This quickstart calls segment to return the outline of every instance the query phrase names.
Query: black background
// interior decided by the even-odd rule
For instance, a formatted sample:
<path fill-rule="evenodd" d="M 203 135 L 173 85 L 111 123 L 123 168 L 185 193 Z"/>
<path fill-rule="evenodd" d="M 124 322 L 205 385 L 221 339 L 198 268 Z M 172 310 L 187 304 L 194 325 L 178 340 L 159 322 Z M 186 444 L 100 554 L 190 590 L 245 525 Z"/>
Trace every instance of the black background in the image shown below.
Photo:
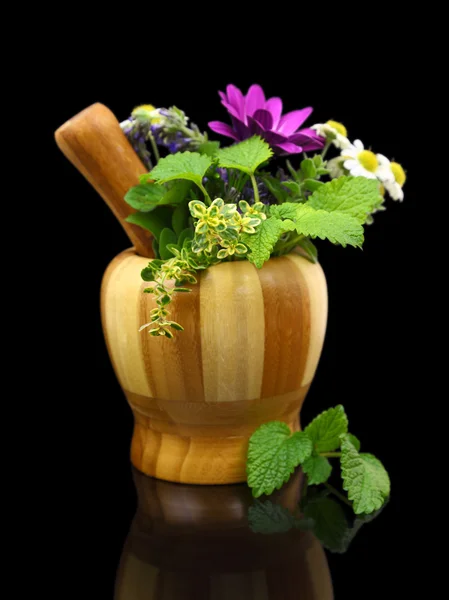
<path fill-rule="evenodd" d="M 362 440 L 363 449 L 377 455 L 388 468 L 392 481 L 392 498 L 385 512 L 356 538 L 347 556 L 329 556 L 337 598 L 378 598 L 388 588 L 393 596 L 404 588 L 405 570 L 397 565 L 397 556 L 405 551 L 406 502 L 411 470 L 404 463 L 403 449 L 413 425 L 408 407 L 414 382 L 407 357 L 413 353 L 413 339 L 410 333 L 410 305 L 413 301 L 409 244 L 418 203 L 410 128 L 414 108 L 410 79 L 399 77 L 388 53 L 365 61 L 352 59 L 349 45 L 319 56 L 291 45 L 285 59 L 275 52 L 260 60 L 250 59 L 249 47 L 244 61 L 211 52 L 199 65 L 193 47 L 184 51 L 173 74 L 169 74 L 171 45 L 161 40 L 159 60 L 141 64 L 135 55 L 111 57 L 111 43 L 85 54 L 65 56 L 64 77 L 47 73 L 52 98 L 45 131 L 50 150 L 49 191 L 60 211 L 45 220 L 52 233 L 51 243 L 63 248 L 64 268 L 48 279 L 52 293 L 50 321 L 54 331 L 51 361 L 63 394 L 50 395 L 47 408 L 52 415 L 48 437 L 42 442 L 54 462 L 50 476 L 57 485 L 48 519 L 65 527 L 57 535 L 67 557 L 83 548 L 78 565 L 72 559 L 62 561 L 60 574 L 82 589 L 87 580 L 93 598 L 110 598 L 114 574 L 126 532 L 135 509 L 135 496 L 128 458 L 132 427 L 131 414 L 112 370 L 102 336 L 99 309 L 99 289 L 103 272 L 110 260 L 130 243 L 104 202 L 60 152 L 51 138 L 55 129 L 76 113 L 97 100 L 105 104 L 123 121 L 135 105 L 148 102 L 158 106 L 178 105 L 204 130 L 209 120 L 228 120 L 216 92 L 232 82 L 245 91 L 251 83 L 260 83 L 268 96 L 281 95 L 286 111 L 312 105 L 315 110 L 308 124 L 334 119 L 345 123 L 351 139 L 360 138 L 366 146 L 402 163 L 408 173 L 403 204 L 386 199 L 387 211 L 376 215 L 374 224 L 366 228 L 363 251 L 336 247 L 318 240 L 319 258 L 327 277 L 329 292 L 329 322 L 321 362 L 302 412 L 303 424 L 324 409 L 342 402 L 349 416 L 351 430 Z M 408 63 L 407 48 L 396 50 L 395 63 Z M 363 595 L 355 579 L 365 581 Z M 359 59 L 363 51 L 354 44 Z"/>

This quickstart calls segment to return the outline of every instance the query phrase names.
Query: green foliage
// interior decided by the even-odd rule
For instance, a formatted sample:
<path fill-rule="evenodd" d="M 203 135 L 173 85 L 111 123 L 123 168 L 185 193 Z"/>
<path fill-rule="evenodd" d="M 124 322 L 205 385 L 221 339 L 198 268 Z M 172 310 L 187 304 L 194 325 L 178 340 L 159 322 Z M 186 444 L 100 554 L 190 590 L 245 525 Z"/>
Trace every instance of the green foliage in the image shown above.
<path fill-rule="evenodd" d="M 166 227 L 170 225 L 171 211 L 164 207 L 159 207 L 148 214 L 148 212 L 139 212 L 129 215 L 126 219 L 127 222 L 137 225 L 151 232 L 158 242 L 162 230 Z"/>
<path fill-rule="evenodd" d="M 273 153 L 269 145 L 257 135 L 242 142 L 219 150 L 216 154 L 219 166 L 222 167 L 240 170 L 248 174 L 253 174 L 259 166 L 270 159 Z"/>
<path fill-rule="evenodd" d="M 267 174 L 263 174 L 261 179 L 271 194 L 274 196 L 278 203 L 287 202 L 290 198 L 289 192 L 277 178 Z"/>
<path fill-rule="evenodd" d="M 303 238 L 297 241 L 297 246 L 302 250 L 298 253 L 304 256 L 312 263 L 318 263 L 318 255 L 316 247 L 310 239 L 306 238 Z"/>
<path fill-rule="evenodd" d="M 159 239 L 159 252 L 162 260 L 166 260 L 170 259 L 174 256 L 168 247 L 167 249 L 167 245 L 172 244 L 176 244 L 177 240 L 177 236 L 174 231 L 168 228 L 164 228 L 161 232 Z"/>
<path fill-rule="evenodd" d="M 332 467 L 329 461 L 326 457 L 314 454 L 301 465 L 304 472 L 308 477 L 308 481 L 309 485 L 317 485 L 326 482 L 329 478 L 332 471 Z"/>
<path fill-rule="evenodd" d="M 268 500 L 263 502 L 259 500 L 255 500 L 254 504 L 248 508 L 248 519 L 251 530 L 255 533 L 271 534 L 276 533 L 283 533 L 297 526 L 297 520 L 288 509 L 278 504 L 272 502 Z"/>
<path fill-rule="evenodd" d="M 220 143 L 216 141 L 208 141 L 203 143 L 198 146 L 198 152 L 203 155 L 208 155 L 206 156 L 212 157 L 216 154 L 220 146 Z"/>
<path fill-rule="evenodd" d="M 352 434 L 348 433 L 347 436 L 348 440 L 350 441 L 357 451 L 360 451 L 361 444 L 359 439 L 355 436 Z"/>
<path fill-rule="evenodd" d="M 318 485 L 327 481 L 333 470 L 328 458 L 341 458 L 343 483 L 344 490 L 348 491 L 349 500 L 353 501 L 353 507 L 356 514 L 373 512 L 381 507 L 389 496 L 390 486 L 388 475 L 380 461 L 370 454 L 359 454 L 351 440 L 360 447 L 360 441 L 348 432 L 348 420 L 342 405 L 321 412 L 302 432 L 292 434 L 285 423 L 274 421 L 260 426 L 250 438 L 247 462 L 248 485 L 252 488 L 253 496 L 272 493 L 274 489 L 279 489 L 289 478 L 294 469 L 300 465 L 307 476 L 309 486 Z M 341 452 L 337 451 L 341 446 Z"/>
<path fill-rule="evenodd" d="M 356 514 L 373 512 L 381 507 L 390 493 L 390 480 L 387 472 L 382 464 L 377 458 L 370 454 L 364 453 L 359 453 L 346 435 L 341 436 L 341 458 L 342 476 L 344 484 L 343 487 L 348 493 L 349 500 L 353 501 L 353 507 Z"/>
<path fill-rule="evenodd" d="M 288 219 L 294 222 L 296 231 L 300 234 L 314 238 L 328 239 L 334 243 L 341 244 L 344 248 L 347 244 L 357 247 L 361 247 L 364 239 L 362 226 L 357 219 L 347 214 L 335 211 L 331 213 L 324 210 L 318 210 L 309 205 L 309 203 L 304 204 L 292 203 L 285 203 L 281 205 L 271 207 L 271 212 L 274 217 Z"/>
<path fill-rule="evenodd" d="M 160 159 L 158 163 L 150 173 L 151 178 L 160 183 L 167 182 L 173 180 L 182 179 L 192 181 L 202 188 L 202 180 L 206 172 L 212 163 L 211 158 L 206 155 L 202 155 L 196 152 L 180 152 L 168 155 L 164 158 Z"/>
<path fill-rule="evenodd" d="M 177 235 L 179 236 L 182 231 L 187 227 L 188 223 L 189 211 L 187 205 L 183 204 L 177 206 L 174 211 L 172 217 L 172 228 Z"/>
<path fill-rule="evenodd" d="M 143 183 L 130 189 L 124 197 L 125 201 L 133 208 L 142 212 L 148 212 L 154 210 L 168 191 L 163 186 L 153 183 Z"/>
<path fill-rule="evenodd" d="M 269 259 L 276 243 L 279 239 L 281 235 L 288 231 L 295 229 L 295 224 L 289 220 L 282 220 L 271 217 L 263 221 L 257 229 L 255 233 L 251 235 L 247 234 L 242 236 L 242 242 L 252 251 L 248 256 L 248 260 L 253 263 L 257 268 L 261 268 L 265 262 Z"/>
<path fill-rule="evenodd" d="M 276 489 L 280 489 L 284 483 L 288 480 L 296 467 L 310 456 L 312 451 L 312 443 L 309 437 L 303 432 L 297 432 L 292 435 L 290 429 L 285 423 L 275 421 L 259 427 L 250 439 L 247 464 L 248 484 L 252 488 L 253 496 L 258 497 L 263 494 L 270 494 Z"/>
<path fill-rule="evenodd" d="M 312 440 L 315 452 L 326 452 L 333 451 L 340 447 L 340 436 L 348 432 L 348 420 L 342 405 L 338 405 L 337 407 L 328 409 L 316 417 L 304 430 Z"/>
<path fill-rule="evenodd" d="M 336 212 L 345 214 L 356 219 L 360 224 L 364 224 L 368 217 L 379 203 L 380 194 L 378 181 L 373 179 L 368 179 L 364 177 L 347 177 L 343 176 L 337 179 L 334 179 L 316 189 L 308 201 L 308 205 L 316 209 L 322 209 L 333 214 Z"/>
<path fill-rule="evenodd" d="M 334 552 L 340 552 L 342 548 L 342 542 L 348 530 L 348 525 L 342 505 L 326 495 L 318 495 L 317 497 L 305 503 L 304 510 L 304 516 L 313 521 L 313 532 L 326 548 Z"/>

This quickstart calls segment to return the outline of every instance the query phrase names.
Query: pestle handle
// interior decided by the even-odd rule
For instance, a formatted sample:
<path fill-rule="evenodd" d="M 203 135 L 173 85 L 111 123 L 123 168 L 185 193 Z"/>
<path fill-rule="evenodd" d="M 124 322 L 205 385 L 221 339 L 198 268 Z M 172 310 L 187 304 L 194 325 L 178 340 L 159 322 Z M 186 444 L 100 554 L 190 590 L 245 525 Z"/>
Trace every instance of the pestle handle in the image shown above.
<path fill-rule="evenodd" d="M 139 183 L 139 175 L 146 173 L 146 169 L 121 130 L 119 122 L 111 111 L 101 103 L 95 103 L 79 113 L 59 128 L 55 133 L 56 142 L 63 153 L 100 194 L 121 224 L 138 254 L 149 258 L 154 257 L 151 233 L 137 226 L 126 222 L 125 218 L 135 211 L 124 201 L 124 197 L 129 188 Z"/>

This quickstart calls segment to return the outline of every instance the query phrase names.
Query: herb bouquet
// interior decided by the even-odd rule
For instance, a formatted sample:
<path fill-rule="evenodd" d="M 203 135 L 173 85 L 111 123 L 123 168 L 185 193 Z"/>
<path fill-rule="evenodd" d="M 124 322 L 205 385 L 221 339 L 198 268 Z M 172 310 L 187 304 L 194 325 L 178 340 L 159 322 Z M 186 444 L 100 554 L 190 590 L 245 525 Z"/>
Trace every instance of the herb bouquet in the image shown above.
<path fill-rule="evenodd" d="M 261 87 L 253 84 L 245 95 L 232 84 L 219 96 L 230 117 L 229 122 L 214 121 L 208 124 L 217 139 L 212 141 L 177 108 L 137 107 L 120 126 L 145 167 L 139 183 L 127 191 L 125 199 L 129 209 L 128 223 L 151 232 L 154 257 L 150 260 L 129 249 L 116 257 L 107 270 L 102 284 L 102 312 L 105 335 L 113 365 L 136 418 L 131 452 L 133 464 L 143 472 L 170 481 L 213 484 L 245 481 L 248 440 L 259 426 L 275 421 L 273 437 L 257 434 L 268 452 L 259 458 L 270 470 L 269 448 L 276 454 L 276 442 L 299 430 L 299 411 L 312 381 L 321 352 L 327 320 L 327 294 L 325 277 L 317 260 L 316 237 L 338 245 L 360 248 L 364 241 L 363 226 L 372 223 L 374 214 L 385 209 L 385 197 L 402 200 L 405 175 L 401 166 L 365 148 L 360 140 L 350 142 L 344 125 L 334 121 L 305 127 L 313 108 L 305 108 L 284 114 L 281 98 L 266 99 Z M 334 455 L 341 444 L 358 453 L 344 428 L 322 448 Z M 287 461 L 290 469 L 313 456 L 313 439 L 307 452 L 292 450 Z M 290 476 L 285 474 L 267 484 L 257 481 L 257 495 L 282 484 Z"/>

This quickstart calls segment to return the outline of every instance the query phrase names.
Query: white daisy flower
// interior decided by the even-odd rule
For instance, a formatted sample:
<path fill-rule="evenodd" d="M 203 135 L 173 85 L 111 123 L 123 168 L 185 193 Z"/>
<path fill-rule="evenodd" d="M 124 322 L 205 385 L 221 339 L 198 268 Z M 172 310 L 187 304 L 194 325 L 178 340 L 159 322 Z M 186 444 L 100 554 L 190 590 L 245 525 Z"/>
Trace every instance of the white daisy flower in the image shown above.
<path fill-rule="evenodd" d="M 364 149 L 363 143 L 359 140 L 355 140 L 353 144 L 348 148 L 342 150 L 341 155 L 345 160 L 343 164 L 345 169 L 353 176 L 361 176 L 372 179 L 377 179 L 377 175 L 379 168 L 379 162 L 377 157 L 372 151 Z"/>
<path fill-rule="evenodd" d="M 338 178 L 346 173 L 342 167 L 343 161 L 342 156 L 339 156 L 327 161 L 326 167 L 329 171 L 329 174 L 332 179 Z"/>
<path fill-rule="evenodd" d="M 393 200 L 403 201 L 404 195 L 402 188 L 406 180 L 406 175 L 404 169 L 399 163 L 391 162 L 384 156 L 378 154 L 377 156 L 379 164 L 378 177 L 382 183 L 385 189 Z"/>
<path fill-rule="evenodd" d="M 333 143 L 334 146 L 340 149 L 348 148 L 351 144 L 347 137 L 347 131 L 345 126 L 337 121 L 330 120 L 325 123 L 315 124 L 311 128 L 317 131 L 318 135 L 324 137 Z"/>

